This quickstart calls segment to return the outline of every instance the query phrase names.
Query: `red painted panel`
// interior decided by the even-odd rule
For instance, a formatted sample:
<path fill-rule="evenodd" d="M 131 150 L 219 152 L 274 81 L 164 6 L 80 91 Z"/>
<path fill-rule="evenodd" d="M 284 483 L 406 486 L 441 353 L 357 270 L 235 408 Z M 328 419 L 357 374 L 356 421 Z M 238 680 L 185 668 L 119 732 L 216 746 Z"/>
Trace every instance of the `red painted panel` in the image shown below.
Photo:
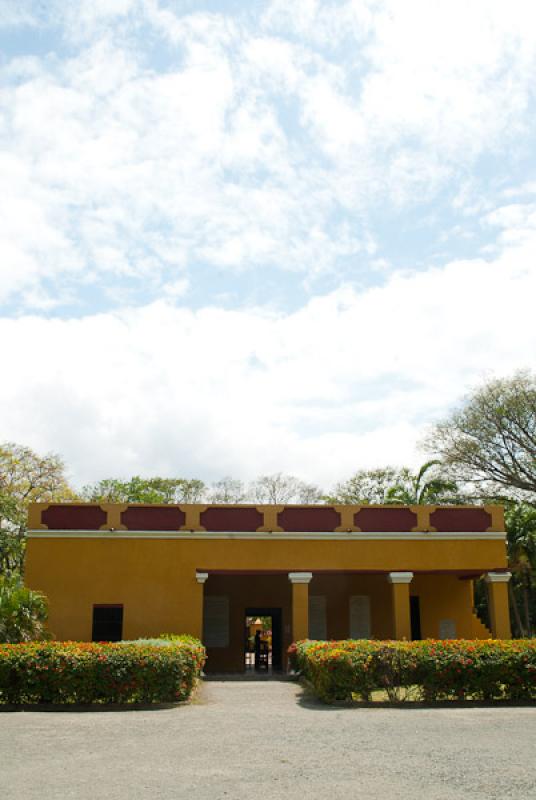
<path fill-rule="evenodd" d="M 44 510 L 41 517 L 43 524 L 47 525 L 50 530 L 97 530 L 107 522 L 107 513 L 98 506 L 76 505 L 51 505 L 48 509 Z"/>
<path fill-rule="evenodd" d="M 325 508 L 311 507 L 287 507 L 281 512 L 277 516 L 279 527 L 286 531 L 325 531 L 330 532 L 340 525 L 340 514 L 331 507 L 327 506 Z"/>
<path fill-rule="evenodd" d="M 491 515 L 482 508 L 476 508 L 472 509 L 464 508 L 451 508 L 446 507 L 435 510 L 430 517 L 430 524 L 439 531 L 466 532 L 482 532 L 487 530 L 492 524 Z"/>
<path fill-rule="evenodd" d="M 121 522 L 130 530 L 143 530 L 174 531 L 179 530 L 181 526 L 185 524 L 185 513 L 176 507 L 133 506 L 121 513 Z"/>
<path fill-rule="evenodd" d="M 354 515 L 354 524 L 360 528 L 363 532 L 407 532 L 417 525 L 417 516 L 407 508 L 384 508 L 364 507 Z"/>
<path fill-rule="evenodd" d="M 263 514 L 253 507 L 242 507 L 226 508 L 212 507 L 201 513 L 200 518 L 201 525 L 208 531 L 240 531 L 253 532 L 263 525 Z"/>

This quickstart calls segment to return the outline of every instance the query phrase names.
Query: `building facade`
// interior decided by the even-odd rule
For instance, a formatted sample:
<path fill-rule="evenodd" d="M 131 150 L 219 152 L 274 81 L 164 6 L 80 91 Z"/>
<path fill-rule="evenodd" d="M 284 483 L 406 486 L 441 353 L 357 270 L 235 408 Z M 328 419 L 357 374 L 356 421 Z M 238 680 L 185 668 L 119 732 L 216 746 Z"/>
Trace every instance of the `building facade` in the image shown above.
<path fill-rule="evenodd" d="M 388 639 L 445 638 L 509 638 L 508 577 L 503 512 L 499 506 L 364 506 L 147 505 L 97 504 L 34 504 L 30 510 L 25 583 L 49 597 L 49 627 L 55 638 L 77 640 L 131 639 L 169 633 L 189 633 L 204 639 L 208 652 L 209 671 L 239 671 L 244 670 L 245 620 L 257 617 L 270 618 L 273 666 L 285 669 L 287 645 L 305 637 L 321 639 L 364 638 Z M 488 584 L 491 631 L 482 624 L 473 610 L 473 582 L 484 575 Z"/>

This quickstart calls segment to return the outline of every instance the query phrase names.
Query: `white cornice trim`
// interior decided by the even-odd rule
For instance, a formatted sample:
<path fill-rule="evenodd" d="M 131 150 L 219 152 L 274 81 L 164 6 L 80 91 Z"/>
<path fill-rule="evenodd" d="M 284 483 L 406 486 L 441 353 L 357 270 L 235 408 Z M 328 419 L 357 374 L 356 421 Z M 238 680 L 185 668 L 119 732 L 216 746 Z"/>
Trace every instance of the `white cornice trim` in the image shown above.
<path fill-rule="evenodd" d="M 485 576 L 486 583 L 508 583 L 512 576 L 511 572 L 488 572 Z"/>
<path fill-rule="evenodd" d="M 313 576 L 313 572 L 289 572 L 288 577 L 291 583 L 296 584 L 309 584 Z"/>
<path fill-rule="evenodd" d="M 225 532 L 203 531 L 151 531 L 117 530 L 113 531 L 97 530 L 55 530 L 39 529 L 27 531 L 27 537 L 37 539 L 41 538 L 54 539 L 72 538 L 93 539 L 107 539 L 111 541 L 121 539 L 170 539 L 205 540 L 221 539 L 286 541 L 298 540 L 339 541 L 366 541 L 383 540 L 406 541 L 477 541 L 506 540 L 506 532 L 350 532 L 346 533 L 336 532 Z"/>
<path fill-rule="evenodd" d="M 388 581 L 393 584 L 410 584 L 414 576 L 413 572 L 407 571 L 409 572 L 392 572 L 388 573 Z"/>

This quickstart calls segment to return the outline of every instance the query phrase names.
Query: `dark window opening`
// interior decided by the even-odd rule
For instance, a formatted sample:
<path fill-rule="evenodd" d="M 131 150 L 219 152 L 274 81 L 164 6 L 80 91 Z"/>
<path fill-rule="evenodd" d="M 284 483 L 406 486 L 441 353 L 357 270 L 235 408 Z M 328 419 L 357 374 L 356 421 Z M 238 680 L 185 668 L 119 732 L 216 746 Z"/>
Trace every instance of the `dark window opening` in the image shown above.
<path fill-rule="evenodd" d="M 422 640 L 421 629 L 420 602 L 419 596 L 410 596 L 410 609 L 411 631 L 411 640 Z"/>
<path fill-rule="evenodd" d="M 122 640 L 123 616 L 123 605 L 93 605 L 92 641 L 96 642 L 105 641 L 112 642 Z"/>

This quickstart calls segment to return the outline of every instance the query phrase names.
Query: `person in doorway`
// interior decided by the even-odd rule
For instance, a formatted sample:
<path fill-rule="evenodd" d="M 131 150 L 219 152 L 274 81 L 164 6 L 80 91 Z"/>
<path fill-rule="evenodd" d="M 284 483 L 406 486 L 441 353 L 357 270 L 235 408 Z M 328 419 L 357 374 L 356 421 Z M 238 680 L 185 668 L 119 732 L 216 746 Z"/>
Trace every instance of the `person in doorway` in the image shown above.
<path fill-rule="evenodd" d="M 261 642 L 261 631 L 257 630 L 255 634 L 254 645 L 254 656 L 255 670 L 259 669 L 260 658 Z"/>

